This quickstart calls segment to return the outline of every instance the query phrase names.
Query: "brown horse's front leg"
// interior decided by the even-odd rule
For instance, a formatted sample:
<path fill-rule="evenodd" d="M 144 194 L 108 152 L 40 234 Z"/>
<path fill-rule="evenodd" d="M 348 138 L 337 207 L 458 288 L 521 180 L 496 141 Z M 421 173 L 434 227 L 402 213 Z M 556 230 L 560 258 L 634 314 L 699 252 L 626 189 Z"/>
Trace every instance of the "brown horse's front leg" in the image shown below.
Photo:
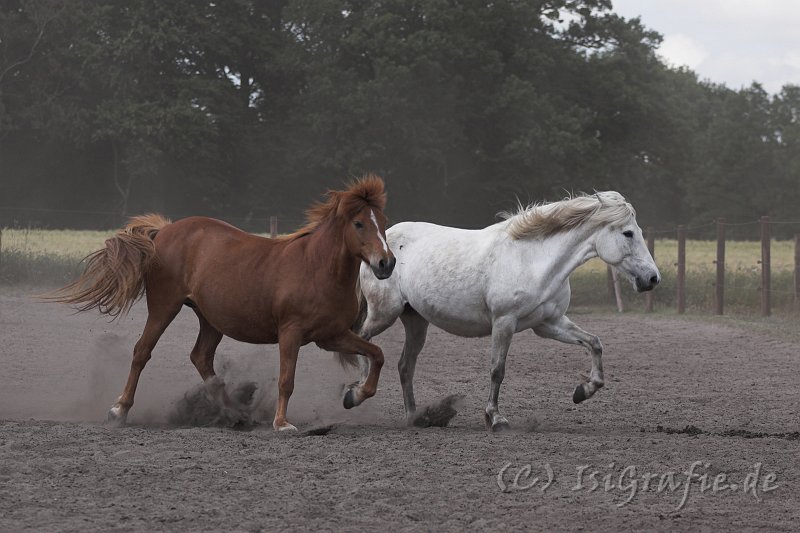
<path fill-rule="evenodd" d="M 293 391 L 294 387 L 295 372 L 299 349 L 302 343 L 302 335 L 297 332 L 292 331 L 283 332 L 279 335 L 280 363 L 279 392 L 277 407 L 273 423 L 273 428 L 279 431 L 294 430 L 298 429 L 286 420 L 286 413 L 289 399 Z"/>
<path fill-rule="evenodd" d="M 320 348 L 330 351 L 348 353 L 357 353 L 368 357 L 371 363 L 367 377 L 362 383 L 351 385 L 346 392 L 343 401 L 344 408 L 349 409 L 360 404 L 365 400 L 375 395 L 381 371 L 384 361 L 383 351 L 375 345 L 363 339 L 351 331 L 347 331 L 343 336 L 331 340 L 317 343 Z"/>

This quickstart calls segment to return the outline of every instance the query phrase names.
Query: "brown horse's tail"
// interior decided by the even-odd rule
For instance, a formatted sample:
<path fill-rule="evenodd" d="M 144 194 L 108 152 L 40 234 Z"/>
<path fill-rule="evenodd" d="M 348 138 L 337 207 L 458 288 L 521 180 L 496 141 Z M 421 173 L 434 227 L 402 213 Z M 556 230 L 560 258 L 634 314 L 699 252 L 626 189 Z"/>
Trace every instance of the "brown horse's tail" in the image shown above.
<path fill-rule="evenodd" d="M 155 258 L 155 248 L 153 240 L 160 229 L 171 222 L 164 217 L 156 214 L 148 214 L 132 218 L 124 228 L 118 231 L 116 235 L 105 242 L 105 247 L 87 256 L 85 270 L 77 280 L 45 298 L 75 306 L 80 312 L 96 308 L 102 313 L 115 317 L 128 312 L 132 306 L 145 292 L 144 277 Z"/>
<path fill-rule="evenodd" d="M 367 317 L 368 311 L 368 306 L 367 301 L 361 289 L 360 278 L 356 281 L 356 294 L 358 301 L 358 314 L 354 324 L 350 327 L 353 332 L 359 333 Z M 338 361 L 343 368 L 358 366 L 358 354 L 338 352 L 336 354 Z"/>

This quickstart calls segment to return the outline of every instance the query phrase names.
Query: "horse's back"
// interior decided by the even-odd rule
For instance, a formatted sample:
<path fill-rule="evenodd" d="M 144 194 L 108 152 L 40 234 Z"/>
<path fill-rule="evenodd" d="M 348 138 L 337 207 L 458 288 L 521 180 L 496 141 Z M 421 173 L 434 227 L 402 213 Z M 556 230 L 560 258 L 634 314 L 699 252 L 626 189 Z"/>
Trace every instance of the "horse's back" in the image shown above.
<path fill-rule="evenodd" d="M 478 230 L 461 229 L 422 222 L 402 222 L 387 230 L 387 239 L 397 259 L 397 265 L 390 281 L 402 298 L 407 303 L 427 320 L 442 329 L 461 336 L 483 336 L 491 332 L 491 314 L 486 305 L 485 290 L 485 275 L 487 262 L 491 260 L 491 250 L 494 237 L 490 229 Z"/>
<path fill-rule="evenodd" d="M 187 301 L 217 329 L 230 337 L 250 342 L 274 342 L 275 337 L 268 326 L 271 321 L 272 306 L 277 291 L 266 286 L 266 281 L 279 277 L 281 245 L 275 241 L 250 234 L 222 221 L 204 217 L 189 217 L 165 226 L 155 238 L 156 262 L 147 289 L 175 293 L 183 301 Z"/>
<path fill-rule="evenodd" d="M 319 266 L 320 259 L 306 252 L 310 236 L 293 239 L 270 239 L 247 233 L 221 221 L 203 217 L 190 217 L 165 227 L 156 237 L 157 265 L 148 289 L 163 290 L 181 295 L 181 302 L 187 301 L 218 331 L 237 340 L 253 343 L 276 343 L 280 324 L 298 323 L 311 335 L 319 334 L 323 338 L 328 330 L 348 330 L 358 309 L 355 294 L 336 285 L 329 282 L 330 274 Z M 335 316 L 331 317 L 324 306 L 327 301 L 336 301 Z M 343 297 L 351 297 L 353 302 L 344 302 Z M 353 317 L 348 318 L 351 306 Z"/>
<path fill-rule="evenodd" d="M 399 262 L 401 255 L 413 262 L 418 260 L 422 263 L 433 264 L 451 264 L 455 261 L 468 269 L 484 262 L 494 249 L 497 235 L 491 227 L 478 230 L 457 228 L 422 222 L 402 222 L 387 230 L 387 240 Z M 447 270 L 456 270 L 450 266 Z"/>
<path fill-rule="evenodd" d="M 500 224 L 477 230 L 455 228 L 426 223 L 407 222 L 398 224 L 387 231 L 387 238 L 397 258 L 397 266 L 389 284 L 397 288 L 392 291 L 399 293 L 404 301 L 431 323 L 451 333 L 465 337 L 490 335 L 493 321 L 499 316 L 513 316 L 522 330 L 531 327 L 551 316 L 563 314 L 570 298 L 568 281 L 557 287 L 547 287 L 549 280 L 539 279 L 533 264 L 537 259 L 521 253 Z M 381 302 L 387 301 L 386 295 L 375 292 L 373 300 Z"/>
<path fill-rule="evenodd" d="M 526 329 L 553 317 L 563 315 L 569 303 L 570 293 L 568 280 L 554 285 L 552 280 L 542 273 L 541 265 L 546 265 L 549 252 L 541 246 L 526 253 L 507 233 L 502 222 L 480 230 L 460 229 L 426 223 L 401 223 L 387 231 L 387 237 L 397 257 L 397 266 L 393 277 L 405 301 L 430 322 L 447 331 L 462 336 L 481 336 L 490 334 L 493 320 L 501 316 L 514 316 L 518 330 Z"/>
<path fill-rule="evenodd" d="M 156 239 L 156 246 L 162 240 L 172 240 L 177 239 L 191 245 L 199 245 L 195 240 L 200 238 L 223 239 L 233 242 L 256 241 L 267 241 L 269 240 L 244 231 L 222 220 L 200 216 L 193 216 L 178 220 L 162 228 Z M 170 242 L 170 246 L 175 246 L 175 242 Z"/>
<path fill-rule="evenodd" d="M 255 260 L 265 253 L 270 245 L 269 240 L 243 231 L 223 221 L 211 218 L 198 216 L 182 219 L 166 226 L 159 232 L 154 242 L 159 263 L 176 277 L 190 283 L 195 275 L 202 277 L 206 271 L 212 276 L 220 269 L 232 269 L 247 268 L 246 262 Z"/>

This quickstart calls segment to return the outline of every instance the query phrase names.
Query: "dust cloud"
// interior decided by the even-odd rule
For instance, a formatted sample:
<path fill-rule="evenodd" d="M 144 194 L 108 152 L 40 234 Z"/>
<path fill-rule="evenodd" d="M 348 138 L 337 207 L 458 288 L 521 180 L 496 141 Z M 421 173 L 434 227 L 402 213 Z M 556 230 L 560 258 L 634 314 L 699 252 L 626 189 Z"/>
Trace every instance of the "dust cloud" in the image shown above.
<path fill-rule="evenodd" d="M 3 347 L 6 378 L 0 387 L 0 417 L 7 419 L 37 419 L 69 422 L 104 423 L 109 409 L 122 391 L 130 369 L 133 347 L 144 325 L 147 311 L 142 303 L 137 304 L 128 316 L 111 323 L 106 317 L 90 313 L 76 313 L 62 305 L 34 302 L 27 293 L 5 295 L 0 301 L 0 343 Z M 233 411 L 224 409 L 216 394 L 210 394 L 188 357 L 197 335 L 197 322 L 193 312 L 180 313 L 161 338 L 140 378 L 134 404 L 128 416 L 128 424 L 148 426 L 264 425 L 271 427 L 277 393 L 277 378 L 279 370 L 277 345 L 251 345 L 224 338 L 215 359 L 215 369 L 229 397 L 234 399 Z M 355 380 L 355 375 L 340 368 L 331 354 L 310 345 L 301 349 L 297 367 L 295 389 L 289 404 L 288 419 L 301 429 L 355 421 L 368 423 L 381 418 L 371 400 L 348 412 L 342 406 L 343 386 Z"/>

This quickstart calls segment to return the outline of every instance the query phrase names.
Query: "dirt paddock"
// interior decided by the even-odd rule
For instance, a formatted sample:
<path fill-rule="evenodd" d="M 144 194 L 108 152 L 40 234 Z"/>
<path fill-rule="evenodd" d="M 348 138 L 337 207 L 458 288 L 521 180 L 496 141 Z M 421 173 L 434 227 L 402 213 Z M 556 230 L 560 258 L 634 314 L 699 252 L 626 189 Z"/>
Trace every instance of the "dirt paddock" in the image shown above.
<path fill-rule="evenodd" d="M 314 347 L 303 348 L 288 419 L 301 429 L 296 435 L 276 434 L 269 425 L 277 368 L 277 349 L 222 341 L 215 366 L 229 385 L 256 380 L 255 416 L 264 423 L 248 430 L 188 425 L 180 410 L 200 380 L 188 357 L 198 329 L 194 315 L 186 309 L 166 332 L 145 370 L 127 428 L 105 427 L 105 412 L 120 392 L 145 315 L 143 305 L 115 324 L 95 314 L 72 315 L 66 307 L 32 302 L 25 290 L 4 290 L 0 304 L 0 530 L 222 530 L 253 531 L 283 529 L 356 530 L 383 524 L 391 530 L 489 530 L 529 528 L 546 530 L 741 529 L 796 530 L 800 519 L 800 439 L 797 346 L 785 338 L 731 319 L 683 319 L 669 316 L 617 315 L 585 312 L 571 315 L 578 324 L 601 337 L 605 346 L 606 388 L 582 405 L 574 406 L 570 397 L 580 374 L 588 371 L 591 359 L 582 349 L 520 333 L 512 343 L 500 406 L 515 430 L 497 435 L 486 433 L 481 411 L 488 391 L 488 339 L 459 339 L 432 328 L 417 368 L 417 403 L 430 403 L 451 394 L 464 395 L 463 406 L 448 428 L 409 428 L 404 425 L 396 365 L 404 337 L 399 324 L 376 339 L 388 357 L 378 395 L 351 412 L 341 408 L 341 387 L 355 378 Z"/>

